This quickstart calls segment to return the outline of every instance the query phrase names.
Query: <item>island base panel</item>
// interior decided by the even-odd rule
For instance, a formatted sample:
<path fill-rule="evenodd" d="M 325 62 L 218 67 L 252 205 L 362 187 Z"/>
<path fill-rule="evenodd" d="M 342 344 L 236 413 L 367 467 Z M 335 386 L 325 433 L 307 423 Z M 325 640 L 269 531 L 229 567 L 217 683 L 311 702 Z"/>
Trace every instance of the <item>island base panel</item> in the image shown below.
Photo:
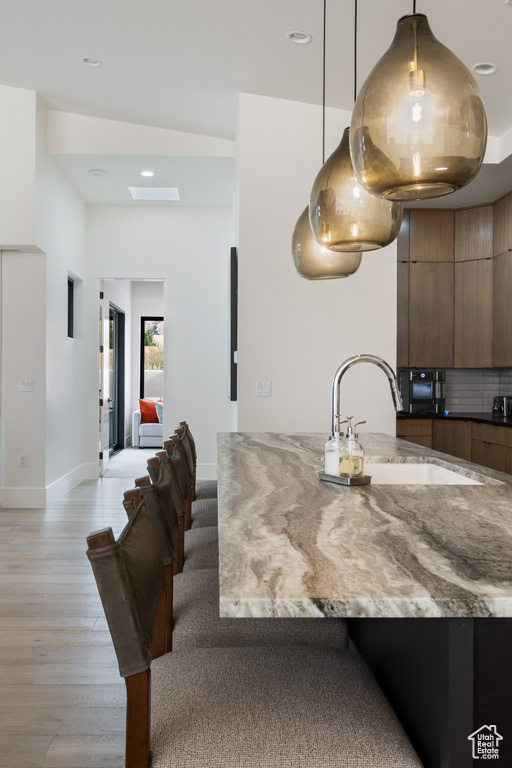
<path fill-rule="evenodd" d="M 425 768 L 472 768 L 476 763 L 472 756 L 472 742 L 467 738 L 482 726 L 495 725 L 497 731 L 503 738 L 499 743 L 499 764 L 512 766 L 512 619 L 492 619 L 440 618 L 408 619 L 364 618 L 348 620 L 351 641 L 364 656 L 398 716 Z"/>

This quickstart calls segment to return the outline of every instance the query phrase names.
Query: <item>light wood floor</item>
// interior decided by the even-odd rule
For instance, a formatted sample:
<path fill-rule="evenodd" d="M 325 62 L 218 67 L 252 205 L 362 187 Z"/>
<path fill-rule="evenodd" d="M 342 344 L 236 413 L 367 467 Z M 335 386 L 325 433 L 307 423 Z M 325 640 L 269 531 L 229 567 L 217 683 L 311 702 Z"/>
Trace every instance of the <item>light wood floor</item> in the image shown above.
<path fill-rule="evenodd" d="M 117 537 L 127 521 L 121 494 L 134 484 L 126 477 L 84 482 L 45 510 L 0 509 L 0 768 L 122 768 L 124 761 L 125 694 L 124 683 L 118 674 L 115 656 L 86 551 L 85 537 L 90 532 L 111 525 Z"/>

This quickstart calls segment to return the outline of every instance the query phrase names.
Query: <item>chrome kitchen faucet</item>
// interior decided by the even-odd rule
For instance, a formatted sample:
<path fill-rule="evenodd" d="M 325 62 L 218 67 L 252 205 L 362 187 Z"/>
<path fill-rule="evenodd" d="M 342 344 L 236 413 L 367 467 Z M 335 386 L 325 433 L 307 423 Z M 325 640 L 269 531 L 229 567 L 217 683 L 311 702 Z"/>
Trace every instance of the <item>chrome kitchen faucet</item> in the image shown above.
<path fill-rule="evenodd" d="M 330 437 L 334 436 L 336 414 L 341 414 L 340 391 L 341 380 L 347 370 L 355 364 L 364 362 L 376 365 L 383 370 L 389 381 L 394 407 L 397 412 L 403 409 L 403 401 L 396 375 L 390 365 L 384 360 L 378 356 L 367 354 L 359 354 L 349 358 L 342 363 L 337 370 L 334 376 L 332 384 L 331 413 L 331 432 Z"/>

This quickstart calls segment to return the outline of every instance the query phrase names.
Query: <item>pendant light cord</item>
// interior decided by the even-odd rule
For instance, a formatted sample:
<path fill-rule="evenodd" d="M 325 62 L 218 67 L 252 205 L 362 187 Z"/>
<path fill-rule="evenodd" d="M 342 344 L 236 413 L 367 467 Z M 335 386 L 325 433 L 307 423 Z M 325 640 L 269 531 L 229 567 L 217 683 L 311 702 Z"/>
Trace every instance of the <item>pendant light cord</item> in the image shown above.
<path fill-rule="evenodd" d="M 413 0 L 413 14 L 416 14 L 416 0 Z"/>
<path fill-rule="evenodd" d="M 356 102 L 357 96 L 357 21 L 358 9 L 357 0 L 355 0 L 354 7 L 354 103 Z"/>
<path fill-rule="evenodd" d="M 325 114 L 326 108 L 325 104 L 326 84 L 326 0 L 324 0 L 323 7 L 323 52 L 322 75 L 322 167 L 325 163 Z"/>

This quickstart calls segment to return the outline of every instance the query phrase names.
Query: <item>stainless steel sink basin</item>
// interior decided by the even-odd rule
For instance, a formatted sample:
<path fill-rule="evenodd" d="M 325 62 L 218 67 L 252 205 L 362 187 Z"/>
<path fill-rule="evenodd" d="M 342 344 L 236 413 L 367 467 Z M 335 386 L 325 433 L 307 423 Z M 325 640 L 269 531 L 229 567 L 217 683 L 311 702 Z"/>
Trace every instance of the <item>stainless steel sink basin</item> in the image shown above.
<path fill-rule="evenodd" d="M 400 485 L 484 485 L 481 481 L 464 475 L 457 471 L 432 463 L 421 463 L 417 462 L 411 463 L 381 463 L 365 461 L 364 470 L 365 475 L 371 475 L 371 484 L 376 485 L 385 484 Z"/>

